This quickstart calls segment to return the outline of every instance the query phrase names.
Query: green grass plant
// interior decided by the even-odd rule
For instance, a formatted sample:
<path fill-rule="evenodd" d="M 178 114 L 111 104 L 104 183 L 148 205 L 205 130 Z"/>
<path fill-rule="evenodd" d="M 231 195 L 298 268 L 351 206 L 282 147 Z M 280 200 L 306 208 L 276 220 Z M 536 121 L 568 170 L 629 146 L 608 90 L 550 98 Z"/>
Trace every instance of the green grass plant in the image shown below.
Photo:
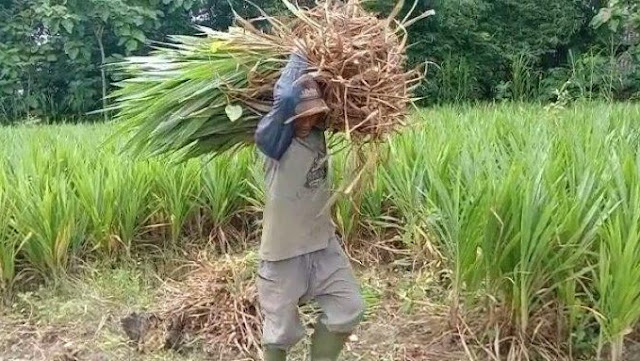
<path fill-rule="evenodd" d="M 364 178 L 357 198 L 337 198 L 333 218 L 345 241 L 403 240 L 392 244 L 416 255 L 428 248 L 452 278 L 449 294 L 452 324 L 476 307 L 487 308 L 487 337 L 504 337 L 521 346 L 537 342 L 578 353 L 610 350 L 610 359 L 622 360 L 626 338 L 640 318 L 640 157 L 640 106 L 633 104 L 580 103 L 567 108 L 548 108 L 529 104 L 509 103 L 498 105 L 447 106 L 416 112 L 410 127 L 381 146 L 378 168 Z M 120 144 L 102 145 L 113 129 L 110 125 L 0 128 L 0 288 L 9 289 L 20 272 L 33 269 L 46 278 L 55 278 L 67 272 L 71 258 L 88 254 L 107 257 L 129 251 L 138 243 L 165 234 L 177 247 L 204 235 L 193 230 L 194 219 L 206 224 L 229 244 L 237 241 L 227 229 L 238 218 L 248 228 L 243 237 L 259 229 L 259 213 L 265 198 L 263 160 L 252 148 L 213 159 L 194 159 L 185 163 L 173 163 L 161 158 L 137 158 L 120 152 Z M 351 159 L 339 151 L 332 159 L 333 179 L 336 183 L 353 178 Z"/>

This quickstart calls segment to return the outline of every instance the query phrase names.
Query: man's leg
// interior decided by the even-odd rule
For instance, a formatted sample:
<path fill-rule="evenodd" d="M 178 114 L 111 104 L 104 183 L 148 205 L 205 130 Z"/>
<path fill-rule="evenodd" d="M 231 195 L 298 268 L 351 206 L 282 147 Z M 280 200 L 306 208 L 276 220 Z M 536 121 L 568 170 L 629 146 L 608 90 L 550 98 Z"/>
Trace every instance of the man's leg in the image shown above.
<path fill-rule="evenodd" d="M 259 301 L 264 318 L 263 329 L 263 340 L 265 361 L 284 361 L 286 357 L 286 351 L 304 336 L 304 329 L 299 318 L 298 305 L 300 298 L 307 292 L 308 262 L 308 257 L 301 256 L 290 259 L 276 262 L 261 261 L 259 266 L 257 284 Z"/>
<path fill-rule="evenodd" d="M 361 320 L 365 309 L 365 305 L 361 295 L 359 286 L 355 278 L 352 268 L 337 239 L 331 241 L 328 248 L 314 254 L 312 266 L 312 287 L 311 291 L 323 312 L 318 321 L 312 338 L 311 355 L 311 361 L 333 361 L 337 359 L 348 337 Z"/>

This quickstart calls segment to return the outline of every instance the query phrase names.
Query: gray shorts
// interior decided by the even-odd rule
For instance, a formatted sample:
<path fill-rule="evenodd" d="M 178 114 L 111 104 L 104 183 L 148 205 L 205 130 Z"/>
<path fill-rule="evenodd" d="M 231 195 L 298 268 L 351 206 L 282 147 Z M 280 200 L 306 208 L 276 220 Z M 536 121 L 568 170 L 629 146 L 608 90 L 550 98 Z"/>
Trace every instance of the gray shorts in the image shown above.
<path fill-rule="evenodd" d="M 319 321 L 323 323 L 332 332 L 350 333 L 359 323 L 364 313 L 365 305 L 351 266 L 338 241 L 334 237 L 326 249 L 280 261 L 260 261 L 257 284 L 259 300 L 264 317 L 263 334 L 263 345 L 272 347 L 287 349 L 297 343 L 306 333 L 299 317 L 298 306 L 312 300 L 317 302 L 322 311 Z"/>

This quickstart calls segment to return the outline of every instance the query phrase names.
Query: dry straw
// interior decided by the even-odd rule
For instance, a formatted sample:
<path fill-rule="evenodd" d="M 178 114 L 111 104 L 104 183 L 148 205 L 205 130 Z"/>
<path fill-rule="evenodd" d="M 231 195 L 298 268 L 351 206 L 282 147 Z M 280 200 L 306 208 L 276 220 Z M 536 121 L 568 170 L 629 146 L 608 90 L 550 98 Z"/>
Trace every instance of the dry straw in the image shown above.
<path fill-rule="evenodd" d="M 256 264 L 253 254 L 243 256 L 229 257 L 213 261 L 203 258 L 197 261 L 194 268 L 183 281 L 172 281 L 166 284 L 157 313 L 172 333 L 177 333 L 204 341 L 206 349 L 214 353 L 232 350 L 253 356 L 260 352 L 261 329 L 261 316 L 259 311 L 254 279 L 254 272 Z"/>
<path fill-rule="evenodd" d="M 335 131 L 378 136 L 389 132 L 404 124 L 411 103 L 413 91 L 423 78 L 422 67 L 406 70 L 407 27 L 418 20 L 433 14 L 432 10 L 410 20 L 411 12 L 401 21 L 395 21 L 394 17 L 402 6 L 401 1 L 388 19 L 381 19 L 363 8 L 360 0 L 353 0 L 346 2 L 329 0 L 309 10 L 302 10 L 290 4 L 289 8 L 296 18 L 285 24 L 272 18 L 268 18 L 273 25 L 274 35 L 267 38 L 277 47 L 296 51 L 305 55 L 311 69 L 310 76 L 320 83 L 326 101 L 330 109 L 329 128 Z M 262 34 L 248 22 L 241 21 L 243 28 L 255 34 Z M 267 92 L 272 87 L 270 82 Z"/>

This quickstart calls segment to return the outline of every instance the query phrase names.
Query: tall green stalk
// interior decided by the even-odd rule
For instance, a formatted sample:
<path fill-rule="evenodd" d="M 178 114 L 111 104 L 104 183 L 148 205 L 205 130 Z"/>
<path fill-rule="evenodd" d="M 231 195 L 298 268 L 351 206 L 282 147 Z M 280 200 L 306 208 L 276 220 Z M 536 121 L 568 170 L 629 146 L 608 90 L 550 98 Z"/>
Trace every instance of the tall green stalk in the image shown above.
<path fill-rule="evenodd" d="M 625 336 L 630 333 L 640 319 L 640 263 L 640 160 L 635 149 L 628 147 L 615 152 L 612 158 L 611 169 L 613 179 L 609 189 L 611 200 L 618 205 L 609 218 L 604 227 L 600 244 L 595 283 L 597 295 L 597 310 L 604 317 L 600 318 L 602 336 L 611 343 L 611 360 L 615 361 L 622 360 L 623 349 Z"/>
<path fill-rule="evenodd" d="M 9 183 L 5 175 L 0 172 L 0 291 L 4 291 L 10 288 L 16 275 L 16 259 L 19 249 L 19 238 L 12 229 L 12 215 L 15 211 L 15 207 L 13 204 L 13 199 L 9 192 Z"/>

